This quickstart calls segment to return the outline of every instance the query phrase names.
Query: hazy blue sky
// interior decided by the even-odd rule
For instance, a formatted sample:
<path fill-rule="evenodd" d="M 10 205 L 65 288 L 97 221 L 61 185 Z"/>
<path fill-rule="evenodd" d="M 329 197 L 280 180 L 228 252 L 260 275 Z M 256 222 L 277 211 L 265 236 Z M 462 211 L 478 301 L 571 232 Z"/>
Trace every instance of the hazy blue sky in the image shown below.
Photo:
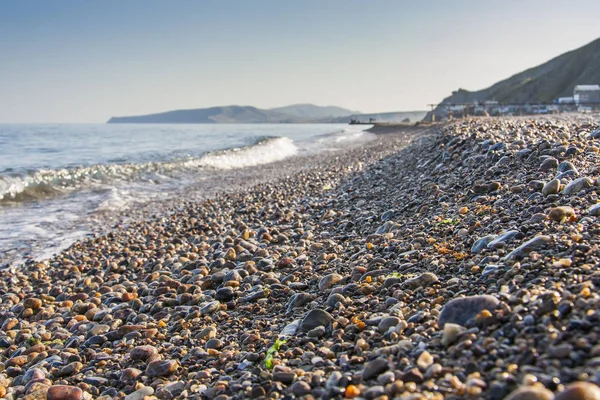
<path fill-rule="evenodd" d="M 336 105 L 365 112 L 425 109 L 428 103 L 440 101 L 458 87 L 476 90 L 600 37 L 600 1 L 530 0 L 499 1 L 467 0 L 412 1 L 392 0 L 230 0 L 51 0 L 0 0 L 0 122 L 103 122 L 111 116 L 141 114 L 177 109 L 236 104 L 269 107 L 308 102 L 324 105 Z"/>

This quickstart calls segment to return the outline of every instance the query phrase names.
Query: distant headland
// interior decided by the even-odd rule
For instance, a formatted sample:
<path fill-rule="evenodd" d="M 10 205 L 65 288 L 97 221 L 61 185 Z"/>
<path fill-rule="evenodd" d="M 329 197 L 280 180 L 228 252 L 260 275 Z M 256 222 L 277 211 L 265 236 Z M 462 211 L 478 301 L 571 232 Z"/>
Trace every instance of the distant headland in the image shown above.
<path fill-rule="evenodd" d="M 176 110 L 159 113 L 135 116 L 112 117 L 108 120 L 108 124 L 123 123 L 154 123 L 187 124 L 243 123 L 349 123 L 353 121 L 399 122 L 407 119 L 413 122 L 421 120 L 425 115 L 426 111 L 405 111 L 365 114 L 335 106 L 321 106 L 310 104 L 297 104 L 288 106 L 268 109 L 262 109 L 251 106 L 243 106 L 233 105 L 196 109 Z"/>

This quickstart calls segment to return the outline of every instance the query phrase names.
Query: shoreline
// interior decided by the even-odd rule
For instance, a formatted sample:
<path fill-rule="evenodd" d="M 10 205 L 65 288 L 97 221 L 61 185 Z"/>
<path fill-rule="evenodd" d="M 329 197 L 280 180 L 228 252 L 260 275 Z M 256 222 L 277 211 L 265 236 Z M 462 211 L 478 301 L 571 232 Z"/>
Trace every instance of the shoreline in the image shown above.
<path fill-rule="evenodd" d="M 589 373 L 600 365 L 600 272 L 597 267 L 600 258 L 598 191 L 600 133 L 591 138 L 598 125 L 548 119 L 459 120 L 443 125 L 400 128 L 396 125 L 372 127 L 377 138 L 363 147 L 306 159 L 299 157 L 220 177 L 218 184 L 231 190 L 213 194 L 209 185 L 190 191 L 190 196 L 139 210 L 110 233 L 78 242 L 46 262 L 27 262 L 21 270 L 1 270 L 0 341 L 5 369 L 0 378 L 0 387 L 16 398 L 25 394 L 62 391 L 73 398 L 119 398 L 135 392 L 137 397 L 233 399 L 290 396 L 294 398 L 458 398 L 467 396 L 502 400 L 515 389 L 551 396 L 576 381 L 600 382 L 600 374 Z M 562 173 L 559 184 L 552 179 Z"/>

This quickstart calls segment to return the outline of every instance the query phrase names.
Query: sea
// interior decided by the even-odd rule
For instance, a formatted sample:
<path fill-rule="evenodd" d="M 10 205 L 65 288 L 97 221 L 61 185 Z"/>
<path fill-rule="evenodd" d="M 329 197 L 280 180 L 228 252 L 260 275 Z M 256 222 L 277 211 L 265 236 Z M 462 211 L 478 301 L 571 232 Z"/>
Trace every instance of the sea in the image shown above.
<path fill-rule="evenodd" d="M 43 260 L 64 249 L 79 239 L 109 229 L 110 218 L 177 196 L 185 196 L 190 188 L 203 188 L 198 183 L 203 181 L 220 182 L 220 177 L 237 170 L 242 170 L 291 158 L 327 152 L 332 153 L 349 147 L 360 146 L 376 137 L 363 130 L 369 126 L 338 124 L 201 124 L 196 125 L 168 124 L 0 124 L 0 267 L 15 266 L 27 260 Z"/>

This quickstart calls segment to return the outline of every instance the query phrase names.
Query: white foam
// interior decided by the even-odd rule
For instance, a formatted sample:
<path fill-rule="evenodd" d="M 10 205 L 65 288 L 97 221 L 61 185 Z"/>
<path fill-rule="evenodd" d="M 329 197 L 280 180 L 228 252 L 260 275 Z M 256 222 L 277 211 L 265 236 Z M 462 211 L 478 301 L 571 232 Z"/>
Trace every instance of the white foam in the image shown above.
<path fill-rule="evenodd" d="M 277 161 L 279 161 L 296 154 L 298 150 L 293 141 L 286 137 L 282 137 L 265 140 L 253 146 L 236 149 L 227 150 L 222 152 L 209 154 L 201 158 L 197 161 L 197 165 L 219 169 L 232 169 L 241 168 L 271 163 Z"/>

